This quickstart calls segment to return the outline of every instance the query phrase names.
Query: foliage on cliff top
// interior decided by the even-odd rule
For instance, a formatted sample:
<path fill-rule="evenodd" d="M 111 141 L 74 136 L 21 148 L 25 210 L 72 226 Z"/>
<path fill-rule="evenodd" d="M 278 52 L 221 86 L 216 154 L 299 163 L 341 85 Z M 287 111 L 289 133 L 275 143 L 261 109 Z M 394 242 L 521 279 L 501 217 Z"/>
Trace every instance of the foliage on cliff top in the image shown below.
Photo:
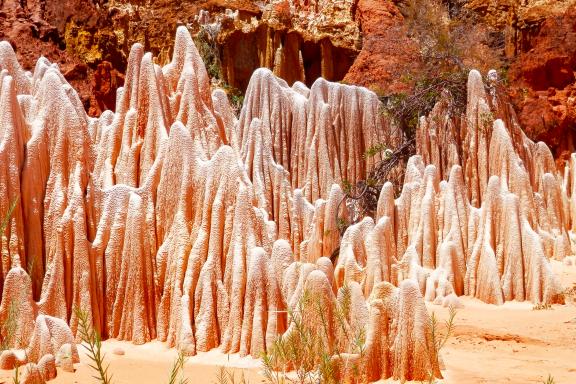
<path fill-rule="evenodd" d="M 500 60 L 502 47 L 494 43 L 493 31 L 481 21 L 478 15 L 464 6 L 466 2 L 458 1 L 444 2 L 440 0 L 404 0 L 397 4 L 404 17 L 404 25 L 408 36 L 419 44 L 420 64 L 416 70 L 401 74 L 401 79 L 409 85 L 410 92 L 382 95 L 381 98 L 384 103 L 384 112 L 394 118 L 409 138 L 413 137 L 419 118 L 431 111 L 444 90 L 450 91 L 453 102 L 453 113 L 457 115 L 464 110 L 466 103 L 466 85 L 468 73 L 473 68 L 485 73 L 490 69 L 500 69 L 504 63 Z"/>

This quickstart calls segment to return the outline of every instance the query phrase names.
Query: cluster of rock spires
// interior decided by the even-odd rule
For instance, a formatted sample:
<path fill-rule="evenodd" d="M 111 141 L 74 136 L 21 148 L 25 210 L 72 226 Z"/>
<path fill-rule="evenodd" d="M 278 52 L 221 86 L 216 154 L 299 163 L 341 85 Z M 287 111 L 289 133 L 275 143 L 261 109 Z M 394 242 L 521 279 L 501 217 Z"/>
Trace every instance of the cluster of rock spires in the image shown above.
<path fill-rule="evenodd" d="M 211 90 L 208 74 L 186 28 L 178 28 L 172 62 L 160 68 L 138 43 L 131 50 L 124 86 L 118 90 L 115 113 L 107 111 L 98 118 L 88 118 L 78 97 L 55 65 L 40 57 L 33 74 L 22 70 L 9 43 L 0 43 L 0 212 L 6 212 L 14 201 L 17 205 L 0 242 L 1 261 L 0 276 L 0 324 L 15 310 L 18 319 L 14 349 L 0 355 L 0 368 L 45 360 L 35 369 L 48 379 L 46 360 L 67 364 L 78 358 L 74 341 L 78 325 L 75 308 L 84 309 L 102 336 L 143 343 L 156 338 L 191 354 L 220 347 L 223 352 L 259 356 L 280 335 L 290 332 L 289 310 L 294 309 L 305 291 L 314 290 L 330 314 L 345 286 L 351 293 L 353 310 L 348 322 L 366 331 L 366 359 L 368 379 L 422 380 L 431 373 L 440 378 L 437 356 L 430 357 L 423 351 L 431 342 L 425 300 L 451 305 L 457 302 L 456 295 L 470 295 L 495 305 L 511 299 L 551 303 L 562 302 L 561 288 L 552 273 L 548 258 L 560 259 L 572 253 L 569 231 L 576 223 L 576 156 L 561 176 L 556 172 L 553 157 L 545 145 L 528 141 L 506 106 L 486 91 L 479 72 L 470 73 L 466 116 L 452 116 L 448 96 L 419 124 L 418 155 L 409 159 L 402 194 L 395 199 L 392 184 L 383 185 L 376 215 L 349 227 L 340 240 L 337 218 L 348 215 L 339 183 L 365 179 L 370 168 L 385 155 L 363 156 L 367 149 L 382 144 L 392 147 L 403 139 L 383 116 L 377 96 L 367 89 L 317 80 L 310 89 L 298 81 L 291 87 L 264 68 L 252 75 L 240 117 L 236 118 L 223 90 Z M 336 262 L 327 258 L 340 246 Z"/>

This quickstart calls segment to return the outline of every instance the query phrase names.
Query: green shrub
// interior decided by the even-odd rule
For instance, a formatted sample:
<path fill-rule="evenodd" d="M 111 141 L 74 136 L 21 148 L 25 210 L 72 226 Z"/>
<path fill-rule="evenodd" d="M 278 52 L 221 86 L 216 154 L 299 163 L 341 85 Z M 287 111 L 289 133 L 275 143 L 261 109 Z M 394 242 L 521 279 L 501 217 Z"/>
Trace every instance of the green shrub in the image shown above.
<path fill-rule="evenodd" d="M 183 352 L 179 351 L 178 356 L 175 361 L 172 367 L 170 374 L 169 380 L 169 384 L 188 384 L 188 379 L 184 377 L 184 365 L 186 361 L 186 357 Z"/>
<path fill-rule="evenodd" d="M 336 306 L 334 323 L 330 324 L 326 316 L 326 309 L 318 296 L 305 291 L 294 309 L 286 311 L 293 331 L 277 339 L 262 356 L 264 375 L 267 381 L 272 384 L 297 383 L 312 383 L 335 384 L 340 383 L 339 374 L 340 370 L 353 372 L 358 381 L 366 382 L 364 362 L 365 344 L 365 335 L 363 330 L 353 331 L 348 324 L 351 308 L 351 293 L 349 287 L 345 286 L 341 289 L 341 297 Z M 341 357 L 345 353 L 352 353 L 358 356 L 358 363 L 349 364 Z M 329 334 L 329 329 L 336 329 L 341 338 L 330 345 L 326 342 L 334 336 Z M 312 326 L 310 322 L 305 320 L 311 316 L 319 320 L 319 327 Z M 346 364 L 341 367 L 339 362 Z"/>
<path fill-rule="evenodd" d="M 440 0 L 403 0 L 397 4 L 404 17 L 406 32 L 419 48 L 420 64 L 412 72 L 401 74 L 401 80 L 410 86 L 411 92 L 383 95 L 384 112 L 397 120 L 409 139 L 413 138 L 419 121 L 419 117 L 428 114 L 432 109 L 444 91 L 448 91 L 453 102 L 452 113 L 457 116 L 466 108 L 466 87 L 468 74 L 471 69 L 477 69 L 485 72 L 492 68 L 497 69 L 505 78 L 506 72 L 501 66 L 501 49 L 490 48 L 490 28 L 484 24 L 476 13 L 466 8 L 464 3 L 457 1 L 447 3 Z"/>
<path fill-rule="evenodd" d="M 428 367 L 433 367 L 441 351 L 453 333 L 455 324 L 454 322 L 457 312 L 454 307 L 450 306 L 449 309 L 449 316 L 444 325 L 444 331 L 440 331 L 440 326 L 434 312 L 433 311 L 429 319 L 428 336 L 429 343 L 424 343 L 424 349 L 426 352 L 427 357 L 430 363 Z M 427 380 L 428 384 L 432 384 L 436 383 L 435 373 L 431 370 L 429 370 Z"/>
<path fill-rule="evenodd" d="M 242 372 L 240 377 L 238 381 L 236 381 L 235 375 L 233 371 L 228 371 L 225 367 L 221 366 L 217 375 L 217 379 L 215 383 L 216 384 L 249 384 L 249 381 L 245 379 L 244 373 Z"/>
<path fill-rule="evenodd" d="M 81 345 L 87 350 L 87 356 L 91 362 L 89 365 L 96 373 L 93 377 L 103 384 L 112 384 L 112 375 L 108 374 L 109 365 L 104 363 L 105 354 L 102 351 L 102 341 L 99 332 L 95 330 L 90 321 L 90 317 L 88 312 L 77 307 L 74 309 L 77 319 L 78 317 L 78 331 L 82 341 L 85 344 Z"/>

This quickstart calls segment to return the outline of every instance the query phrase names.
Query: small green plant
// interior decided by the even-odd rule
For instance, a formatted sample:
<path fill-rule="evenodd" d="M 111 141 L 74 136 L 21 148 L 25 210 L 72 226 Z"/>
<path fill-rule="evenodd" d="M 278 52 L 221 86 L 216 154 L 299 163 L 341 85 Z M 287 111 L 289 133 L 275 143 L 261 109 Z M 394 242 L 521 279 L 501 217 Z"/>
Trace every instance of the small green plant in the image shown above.
<path fill-rule="evenodd" d="M 17 326 L 17 306 L 15 302 L 11 302 L 8 307 L 7 315 L 2 324 L 0 324 L 0 351 L 6 350 L 12 347 L 14 343 Z"/>
<path fill-rule="evenodd" d="M 509 69 L 506 67 L 502 67 L 497 71 L 498 73 L 498 78 L 499 78 L 501 83 L 505 85 L 508 85 L 509 83 Z"/>
<path fill-rule="evenodd" d="M 481 112 L 479 117 L 480 119 L 480 124 L 479 128 L 482 133 L 486 135 L 490 130 L 494 121 L 494 116 L 491 112 L 487 111 L 489 112 Z"/>
<path fill-rule="evenodd" d="M 188 379 L 184 377 L 184 365 L 187 359 L 183 352 L 179 350 L 178 356 L 175 361 L 173 365 L 170 373 L 169 384 L 188 384 Z"/>
<path fill-rule="evenodd" d="M 447 342 L 453 333 L 455 324 L 454 322 L 457 312 L 454 307 L 450 306 L 448 319 L 444 322 L 444 331 L 441 332 L 438 320 L 434 312 L 433 311 L 429 319 L 428 336 L 428 343 L 424 343 L 426 354 L 429 361 L 429 368 L 427 378 L 427 383 L 430 384 L 436 383 L 436 378 L 435 373 L 431 367 L 434 367 L 435 363 L 438 358 L 440 352 Z"/>
<path fill-rule="evenodd" d="M 552 310 L 553 308 L 551 304 L 542 302 L 540 302 L 535 304 L 534 303 L 532 310 Z"/>
<path fill-rule="evenodd" d="M 296 383 L 318 383 L 335 384 L 341 382 L 339 372 L 351 372 L 359 382 L 366 382 L 364 375 L 366 371 L 364 355 L 366 338 L 363 330 L 353 330 L 348 321 L 351 309 L 351 290 L 345 285 L 340 291 L 339 300 L 336 306 L 333 321 L 328 320 L 325 306 L 320 298 L 305 290 L 295 308 L 287 311 L 291 329 L 290 333 L 280 336 L 268 350 L 262 354 L 263 370 L 266 381 L 273 384 Z M 359 357 L 355 362 L 350 362 L 344 358 L 344 354 L 353 354 Z M 337 340 L 333 340 L 333 331 L 342 336 Z"/>
<path fill-rule="evenodd" d="M 237 116 L 239 115 L 243 105 L 244 101 L 244 96 L 240 90 L 236 88 L 231 86 L 227 83 L 222 80 L 218 83 L 223 89 L 226 93 L 231 106 Z"/>
<path fill-rule="evenodd" d="M 13 201 L 9 207 L 8 212 L 4 215 L 4 219 L 0 222 L 0 236 L 2 235 L 4 231 L 7 227 L 13 213 L 16 207 L 17 203 L 19 199 L 17 196 Z"/>
<path fill-rule="evenodd" d="M 201 25 L 199 30 L 193 38 L 195 44 L 204 63 L 209 76 L 213 79 L 222 79 L 223 77 L 222 65 L 220 57 L 220 50 L 217 41 L 217 37 L 219 30 L 207 26 Z"/>
<path fill-rule="evenodd" d="M 19 367 L 17 363 L 14 369 L 14 375 L 12 379 L 12 384 L 20 384 L 19 371 Z"/>
<path fill-rule="evenodd" d="M 78 319 L 78 330 L 84 347 L 87 351 L 87 355 L 92 363 L 88 365 L 97 373 L 93 377 L 103 384 L 110 384 L 112 381 L 112 375 L 108 374 L 109 365 L 104 363 L 105 354 L 102 351 L 102 343 L 100 334 L 94 328 L 90 322 L 88 312 L 77 307 L 74 308 L 75 314 Z"/>
<path fill-rule="evenodd" d="M 555 384 L 555 381 L 552 375 L 550 374 L 548 374 L 548 376 L 546 380 L 541 383 L 545 384 Z"/>
<path fill-rule="evenodd" d="M 233 107 L 236 111 L 240 111 L 244 102 L 244 95 L 243 95 L 238 91 L 239 92 L 235 93 L 230 94 L 230 100 Z"/>
<path fill-rule="evenodd" d="M 445 345 L 448 340 L 453 333 L 454 327 L 454 320 L 457 314 L 455 307 L 449 306 L 449 316 L 445 323 L 445 329 L 444 334 L 440 334 L 437 318 L 433 312 L 430 318 L 430 326 L 431 338 L 432 342 L 436 349 L 436 351 L 440 351 Z"/>
<path fill-rule="evenodd" d="M 340 233 L 343 233 L 348 226 L 348 224 L 346 220 L 340 217 L 338 217 L 337 220 L 337 227 Z"/>
<path fill-rule="evenodd" d="M 9 304 L 7 315 L 6 317 L 0 326 L 0 351 L 9 349 L 14 343 L 14 339 L 17 328 L 17 305 L 14 301 Z M 0 223 L 0 236 L 2 236 L 9 223 L 18 201 L 18 197 L 16 197 L 10 205 L 8 211 L 4 216 L 4 218 Z M 18 367 L 16 367 L 15 375 L 14 377 L 15 383 L 18 383 Z"/>
<path fill-rule="evenodd" d="M 235 375 L 232 370 L 227 370 L 224 366 L 220 366 L 217 374 L 217 378 L 215 384 L 249 384 L 249 381 L 245 379 L 244 372 L 242 372 L 240 377 L 238 381 L 236 381 Z"/>
<path fill-rule="evenodd" d="M 387 148 L 386 144 L 382 143 L 380 143 L 371 147 L 366 150 L 363 156 L 365 158 L 370 158 L 375 156 L 383 151 L 385 151 Z"/>
<path fill-rule="evenodd" d="M 377 187 L 377 185 L 378 181 L 376 179 L 369 177 L 366 180 L 366 185 L 369 187 Z"/>
<path fill-rule="evenodd" d="M 347 194 L 351 193 L 352 189 L 353 186 L 351 182 L 346 179 L 343 179 L 341 183 L 341 187 L 344 193 Z"/>
<path fill-rule="evenodd" d="M 227 83 L 225 79 L 221 57 L 221 49 L 217 39 L 219 29 L 214 27 L 201 25 L 198 32 L 193 37 L 194 42 L 202 59 L 209 76 L 215 86 L 222 88 L 226 93 L 231 106 L 237 116 L 240 112 L 244 101 L 244 96 L 241 90 Z"/>

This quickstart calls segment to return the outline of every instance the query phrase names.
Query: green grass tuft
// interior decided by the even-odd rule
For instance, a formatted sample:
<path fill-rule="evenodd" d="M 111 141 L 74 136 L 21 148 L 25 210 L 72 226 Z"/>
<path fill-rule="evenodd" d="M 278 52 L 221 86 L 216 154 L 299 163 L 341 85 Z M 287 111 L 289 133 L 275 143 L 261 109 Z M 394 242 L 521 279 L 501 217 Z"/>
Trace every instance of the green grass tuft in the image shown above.
<path fill-rule="evenodd" d="M 224 367 L 220 365 L 216 380 L 213 384 L 249 384 L 249 381 L 245 379 L 244 372 L 242 372 L 240 377 L 237 382 L 233 371 L 229 371 Z"/>
<path fill-rule="evenodd" d="M 109 365 L 104 363 L 105 354 L 102 351 L 102 341 L 99 332 L 95 330 L 90 322 L 88 312 L 76 307 L 74 310 L 78 320 L 78 330 L 84 347 L 87 351 L 87 355 L 91 362 L 89 365 L 96 373 L 93 377 L 103 384 L 112 384 L 112 375 L 108 373 Z"/>
<path fill-rule="evenodd" d="M 169 380 L 169 384 L 188 384 L 188 379 L 184 377 L 184 365 L 187 359 L 183 352 L 179 351 L 178 356 L 173 365 L 171 371 Z M 178 380 L 179 375 L 180 379 Z"/>

